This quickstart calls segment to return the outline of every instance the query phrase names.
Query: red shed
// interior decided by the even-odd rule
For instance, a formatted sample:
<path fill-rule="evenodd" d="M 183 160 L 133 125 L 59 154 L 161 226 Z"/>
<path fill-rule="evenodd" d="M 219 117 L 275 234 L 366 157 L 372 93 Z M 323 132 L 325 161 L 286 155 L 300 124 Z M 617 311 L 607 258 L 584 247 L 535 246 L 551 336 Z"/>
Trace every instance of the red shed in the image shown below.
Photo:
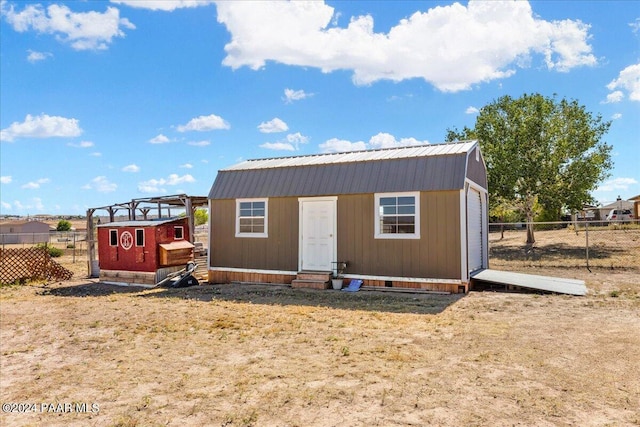
<path fill-rule="evenodd" d="M 98 246 L 100 277 L 101 281 L 124 284 L 153 285 L 163 279 L 170 273 L 184 268 L 186 263 L 194 259 L 194 246 L 190 241 L 188 218 L 150 220 L 113 222 L 98 226 Z"/>

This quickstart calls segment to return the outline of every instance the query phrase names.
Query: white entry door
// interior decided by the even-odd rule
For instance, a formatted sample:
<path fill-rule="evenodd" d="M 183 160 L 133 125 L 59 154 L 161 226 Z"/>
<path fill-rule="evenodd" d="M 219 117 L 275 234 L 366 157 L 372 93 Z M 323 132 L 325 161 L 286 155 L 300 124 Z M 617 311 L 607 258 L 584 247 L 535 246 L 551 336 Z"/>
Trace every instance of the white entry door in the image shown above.
<path fill-rule="evenodd" d="M 467 198 L 467 222 L 468 244 L 468 270 L 471 272 L 483 268 L 483 249 L 484 234 L 482 214 L 482 202 L 481 193 L 476 190 L 469 188 Z"/>
<path fill-rule="evenodd" d="M 332 261 L 336 261 L 336 202 L 337 198 L 305 198 L 299 199 L 300 223 L 300 241 L 299 266 L 300 270 L 323 271 L 332 271 Z"/>

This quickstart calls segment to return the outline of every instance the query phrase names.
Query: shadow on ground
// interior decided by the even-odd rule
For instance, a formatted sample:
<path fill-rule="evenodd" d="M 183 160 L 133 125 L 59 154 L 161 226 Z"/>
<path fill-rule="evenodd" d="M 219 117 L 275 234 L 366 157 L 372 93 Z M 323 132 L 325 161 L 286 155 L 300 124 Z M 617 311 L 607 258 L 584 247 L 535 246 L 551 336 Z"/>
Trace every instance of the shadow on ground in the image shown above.
<path fill-rule="evenodd" d="M 149 289 L 138 287 L 115 286 L 98 282 L 58 287 L 45 290 L 40 294 L 67 297 L 99 297 L 118 294 L 128 294 L 137 298 L 174 298 L 209 302 L 217 300 L 240 303 L 261 304 L 280 306 L 301 306 L 324 307 L 337 309 L 373 311 L 394 313 L 435 314 L 439 313 L 462 298 L 465 294 L 453 294 L 395 293 L 379 291 L 361 291 L 353 293 L 331 290 L 294 289 L 289 286 L 281 285 L 221 284 L 206 284 L 185 288 L 163 288 Z"/>
<path fill-rule="evenodd" d="M 107 284 L 95 281 L 96 282 L 90 282 L 71 285 L 45 288 L 39 292 L 42 295 L 49 295 L 65 297 L 97 297 L 118 294 L 138 294 L 146 289 L 141 287 L 127 286 L 120 286 Z"/>

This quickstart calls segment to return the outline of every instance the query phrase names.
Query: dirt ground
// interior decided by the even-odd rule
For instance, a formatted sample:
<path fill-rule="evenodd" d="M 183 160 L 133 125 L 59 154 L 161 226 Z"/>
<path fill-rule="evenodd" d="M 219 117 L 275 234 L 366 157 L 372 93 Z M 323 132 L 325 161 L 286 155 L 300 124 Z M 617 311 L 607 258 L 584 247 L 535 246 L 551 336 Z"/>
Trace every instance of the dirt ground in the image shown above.
<path fill-rule="evenodd" d="M 472 292 L 466 295 L 403 294 L 302 290 L 279 286 L 240 285 L 206 285 L 182 289 L 146 289 L 99 284 L 95 279 L 82 279 L 87 267 L 82 262 L 71 265 L 78 279 L 66 282 L 0 288 L 0 425 L 5 426 L 321 426 L 525 426 L 640 426 L 640 275 L 637 270 L 556 268 L 542 267 L 522 271 L 586 279 L 590 294 L 584 297 L 514 293 Z"/>

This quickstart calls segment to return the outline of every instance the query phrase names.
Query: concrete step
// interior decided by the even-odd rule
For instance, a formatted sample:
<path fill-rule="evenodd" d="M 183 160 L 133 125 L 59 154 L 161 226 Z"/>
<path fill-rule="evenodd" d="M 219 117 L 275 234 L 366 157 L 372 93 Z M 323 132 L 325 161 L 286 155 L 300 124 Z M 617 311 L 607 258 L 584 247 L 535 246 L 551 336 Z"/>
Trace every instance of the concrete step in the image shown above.
<path fill-rule="evenodd" d="M 330 285 L 329 281 L 317 280 L 295 279 L 292 282 L 292 288 L 301 288 L 322 289 L 328 289 Z"/>
<path fill-rule="evenodd" d="M 327 282 L 332 278 L 332 273 L 325 271 L 301 271 L 297 273 L 297 279 L 302 280 L 320 281 Z"/>

